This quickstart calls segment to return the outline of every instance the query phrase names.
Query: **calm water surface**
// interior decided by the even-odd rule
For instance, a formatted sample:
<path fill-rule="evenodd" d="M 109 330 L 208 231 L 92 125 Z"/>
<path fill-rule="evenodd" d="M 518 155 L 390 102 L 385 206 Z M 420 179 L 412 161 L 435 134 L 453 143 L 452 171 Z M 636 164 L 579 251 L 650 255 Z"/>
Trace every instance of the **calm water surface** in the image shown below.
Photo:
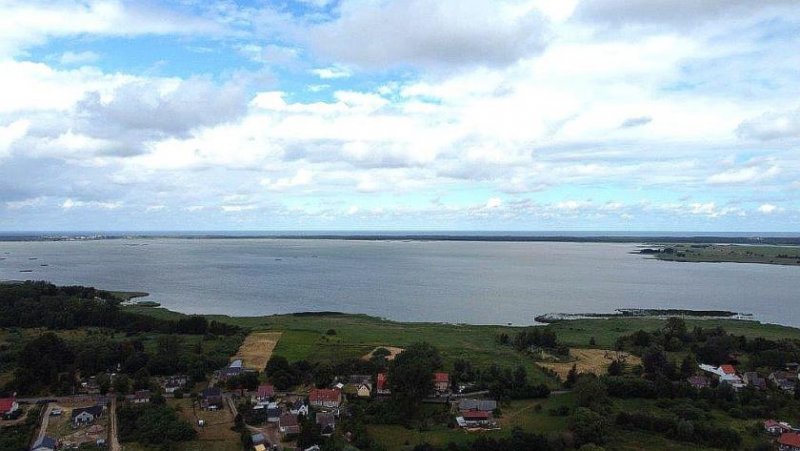
<path fill-rule="evenodd" d="M 335 311 L 363 313 L 397 320 L 529 324 L 537 314 L 552 312 L 610 312 L 617 308 L 663 308 L 720 309 L 751 313 L 768 322 L 800 326 L 800 267 L 725 263 L 684 263 L 664 262 L 628 253 L 637 249 L 635 245 L 598 243 L 422 242 L 263 239 L 140 239 L 48 242 L 0 242 L 0 279 L 25 279 L 48 280 L 58 284 L 82 284 L 117 290 L 146 291 L 165 307 L 182 312 L 254 315 L 308 311 Z"/>

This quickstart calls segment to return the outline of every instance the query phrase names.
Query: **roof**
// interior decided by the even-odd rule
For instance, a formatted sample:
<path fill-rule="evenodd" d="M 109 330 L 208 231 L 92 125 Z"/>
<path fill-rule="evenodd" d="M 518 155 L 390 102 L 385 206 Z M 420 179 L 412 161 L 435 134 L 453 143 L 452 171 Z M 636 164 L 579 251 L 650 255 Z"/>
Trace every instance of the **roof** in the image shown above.
<path fill-rule="evenodd" d="M 723 373 L 728 374 L 735 374 L 736 372 L 735 367 L 732 365 L 726 364 L 720 366 L 720 369 Z"/>
<path fill-rule="evenodd" d="M 388 381 L 386 373 L 378 373 L 377 376 L 377 387 L 379 390 L 383 390 L 385 388 Z"/>
<path fill-rule="evenodd" d="M 259 385 L 257 391 L 258 397 L 270 397 L 274 396 L 274 386 L 269 384 L 261 384 L 263 385 Z"/>
<path fill-rule="evenodd" d="M 202 391 L 202 396 L 204 397 L 221 396 L 221 389 L 218 387 L 209 387 Z"/>
<path fill-rule="evenodd" d="M 0 398 L 0 412 L 7 412 L 11 410 L 16 400 L 15 398 Z"/>
<path fill-rule="evenodd" d="M 267 417 L 271 418 L 278 417 L 282 414 L 283 410 L 279 407 L 273 407 L 267 409 Z"/>
<path fill-rule="evenodd" d="M 266 442 L 266 438 L 264 434 L 262 433 L 256 433 L 251 435 L 251 441 L 255 444 L 263 443 Z"/>
<path fill-rule="evenodd" d="M 52 438 L 47 436 L 45 436 L 40 439 L 36 441 L 32 448 L 34 449 L 36 448 L 43 447 L 53 449 L 55 449 L 57 444 L 55 440 L 55 439 Z"/>
<path fill-rule="evenodd" d="M 709 385 L 710 383 L 709 379 L 707 377 L 700 375 L 696 375 L 688 378 L 688 382 L 693 385 Z"/>
<path fill-rule="evenodd" d="M 229 368 L 239 368 L 241 369 L 243 365 L 243 363 L 241 359 L 237 359 L 235 360 L 234 360 L 230 363 Z"/>
<path fill-rule="evenodd" d="M 449 382 L 449 374 L 444 372 L 438 372 L 434 373 L 434 381 L 438 383 L 441 382 Z"/>
<path fill-rule="evenodd" d="M 309 394 L 309 400 L 312 402 L 337 402 L 341 401 L 341 392 L 336 389 L 312 389 Z"/>
<path fill-rule="evenodd" d="M 800 433 L 791 432 L 787 432 L 782 434 L 778 439 L 778 443 L 782 445 L 795 447 L 800 448 Z"/>
<path fill-rule="evenodd" d="M 102 406 L 90 406 L 92 407 L 77 408 L 73 410 L 71 416 L 73 419 L 85 411 L 95 417 L 101 416 L 102 412 Z"/>
<path fill-rule="evenodd" d="M 316 415 L 315 422 L 323 427 L 330 425 L 335 425 L 335 416 L 331 413 L 317 413 Z"/>
<path fill-rule="evenodd" d="M 486 411 L 472 410 L 468 410 L 466 411 L 461 411 L 461 416 L 467 419 L 488 419 L 491 417 L 491 413 Z"/>
<path fill-rule="evenodd" d="M 298 425 L 298 418 L 296 415 L 289 413 L 282 414 L 279 419 L 279 422 L 282 427 L 289 427 Z"/>
<path fill-rule="evenodd" d="M 134 395 L 134 399 L 149 399 L 151 394 L 150 390 L 138 390 L 140 391 L 136 391 Z"/>
<path fill-rule="evenodd" d="M 471 410 L 492 411 L 497 408 L 497 402 L 493 400 L 464 399 L 459 402 L 459 409 L 465 411 Z"/>
<path fill-rule="evenodd" d="M 254 448 L 255 451 L 266 451 L 266 446 L 263 444 L 257 444 L 259 445 L 255 445 Z"/>

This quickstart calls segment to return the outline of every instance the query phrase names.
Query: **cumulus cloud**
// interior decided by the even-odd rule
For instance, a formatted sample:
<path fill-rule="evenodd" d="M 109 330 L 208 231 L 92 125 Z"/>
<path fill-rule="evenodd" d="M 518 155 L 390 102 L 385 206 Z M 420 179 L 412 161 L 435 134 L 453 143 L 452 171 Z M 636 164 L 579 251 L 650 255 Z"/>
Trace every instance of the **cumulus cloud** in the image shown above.
<path fill-rule="evenodd" d="M 644 24 L 649 25 L 668 25 L 676 27 L 695 26 L 704 22 L 722 17 L 734 18 L 753 14 L 758 11 L 773 7 L 787 6 L 791 7 L 797 4 L 792 0 L 766 0 L 755 2 L 748 0 L 584 0 L 579 2 L 574 12 L 574 17 L 580 20 L 603 23 L 618 27 Z"/>
<path fill-rule="evenodd" d="M 732 169 L 711 175 L 707 180 L 708 183 L 714 185 L 739 184 L 745 184 L 757 182 L 769 179 L 780 173 L 780 169 L 773 165 L 765 167 L 755 165 L 753 166 Z"/>
<path fill-rule="evenodd" d="M 758 207 L 759 212 L 767 215 L 780 211 L 779 207 L 773 204 L 763 204 Z"/>
<path fill-rule="evenodd" d="M 74 200 L 71 198 L 67 198 L 61 203 L 61 208 L 65 210 L 69 210 L 77 208 L 94 208 L 112 210 L 120 208 L 123 204 L 119 201 L 112 202 L 92 201 Z"/>
<path fill-rule="evenodd" d="M 351 76 L 352 72 L 348 68 L 341 66 L 332 66 L 330 67 L 314 69 L 311 72 L 317 76 L 322 79 L 334 79 L 347 78 Z"/>
<path fill-rule="evenodd" d="M 737 133 L 744 138 L 764 141 L 768 141 L 786 138 L 796 138 L 800 137 L 800 108 L 791 111 L 779 112 L 768 112 L 754 118 L 743 121 L 737 128 Z"/>
<path fill-rule="evenodd" d="M 0 54 L 16 54 L 28 46 L 40 44 L 49 38 L 88 34 L 115 36 L 130 36 L 144 34 L 164 34 L 221 33 L 223 28 L 213 21 L 154 6 L 151 2 L 124 2 L 120 0 L 94 0 L 82 1 L 72 0 L 50 1 L 44 0 L 22 1 L 11 0 L 0 3 Z"/>
<path fill-rule="evenodd" d="M 309 33 L 311 44 L 317 51 L 334 60 L 369 67 L 390 67 L 406 65 L 438 66 L 487 65 L 507 64 L 540 51 L 547 41 L 547 22 L 531 2 L 476 0 L 345 0 L 339 3 L 336 20 L 316 25 Z"/>

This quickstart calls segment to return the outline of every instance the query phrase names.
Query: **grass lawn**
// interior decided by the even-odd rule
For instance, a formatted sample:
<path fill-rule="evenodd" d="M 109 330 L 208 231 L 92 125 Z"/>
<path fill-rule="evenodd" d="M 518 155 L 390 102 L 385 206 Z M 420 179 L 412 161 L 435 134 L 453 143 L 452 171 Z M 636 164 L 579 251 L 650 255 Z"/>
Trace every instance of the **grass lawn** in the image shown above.
<path fill-rule="evenodd" d="M 205 411 L 193 406 L 193 400 L 185 398 L 168 400 L 169 405 L 177 409 L 180 416 L 191 424 L 198 432 L 197 439 L 191 442 L 180 443 L 179 450 L 241 450 L 241 442 L 239 434 L 231 429 L 234 424 L 233 417 L 230 411 L 226 408 L 215 411 Z M 197 422 L 201 419 L 205 421 L 205 427 L 199 428 Z"/>

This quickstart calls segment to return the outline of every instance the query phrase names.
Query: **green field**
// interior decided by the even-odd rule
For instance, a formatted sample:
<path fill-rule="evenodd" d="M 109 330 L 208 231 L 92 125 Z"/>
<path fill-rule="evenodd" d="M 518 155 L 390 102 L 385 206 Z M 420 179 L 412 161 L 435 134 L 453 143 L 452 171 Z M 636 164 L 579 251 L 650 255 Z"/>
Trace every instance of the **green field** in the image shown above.
<path fill-rule="evenodd" d="M 800 265 L 800 247 L 794 246 L 765 246 L 731 245 L 683 244 L 665 245 L 664 249 L 670 248 L 674 251 L 670 253 L 662 252 L 654 255 L 661 260 L 685 262 L 730 262 L 788 265 Z"/>
<path fill-rule="evenodd" d="M 425 341 L 437 347 L 443 356 L 445 365 L 449 366 L 457 358 L 467 359 L 475 366 L 482 367 L 495 363 L 501 366 L 525 366 L 532 381 L 554 384 L 553 380 L 531 362 L 511 347 L 498 344 L 495 338 L 501 331 L 512 335 L 518 332 L 519 328 L 504 326 L 485 326 L 430 323 L 405 323 L 389 321 L 363 315 L 280 315 L 260 317 L 207 316 L 211 320 L 223 321 L 256 330 L 267 330 L 282 331 L 283 335 L 274 351 L 274 355 L 282 355 L 290 360 L 329 361 L 362 357 L 378 346 L 392 346 L 403 347 L 415 342 Z M 143 308 L 131 306 L 126 309 L 163 318 L 177 318 L 180 314 L 160 308 Z M 336 331 L 335 335 L 325 334 L 330 329 Z"/>

